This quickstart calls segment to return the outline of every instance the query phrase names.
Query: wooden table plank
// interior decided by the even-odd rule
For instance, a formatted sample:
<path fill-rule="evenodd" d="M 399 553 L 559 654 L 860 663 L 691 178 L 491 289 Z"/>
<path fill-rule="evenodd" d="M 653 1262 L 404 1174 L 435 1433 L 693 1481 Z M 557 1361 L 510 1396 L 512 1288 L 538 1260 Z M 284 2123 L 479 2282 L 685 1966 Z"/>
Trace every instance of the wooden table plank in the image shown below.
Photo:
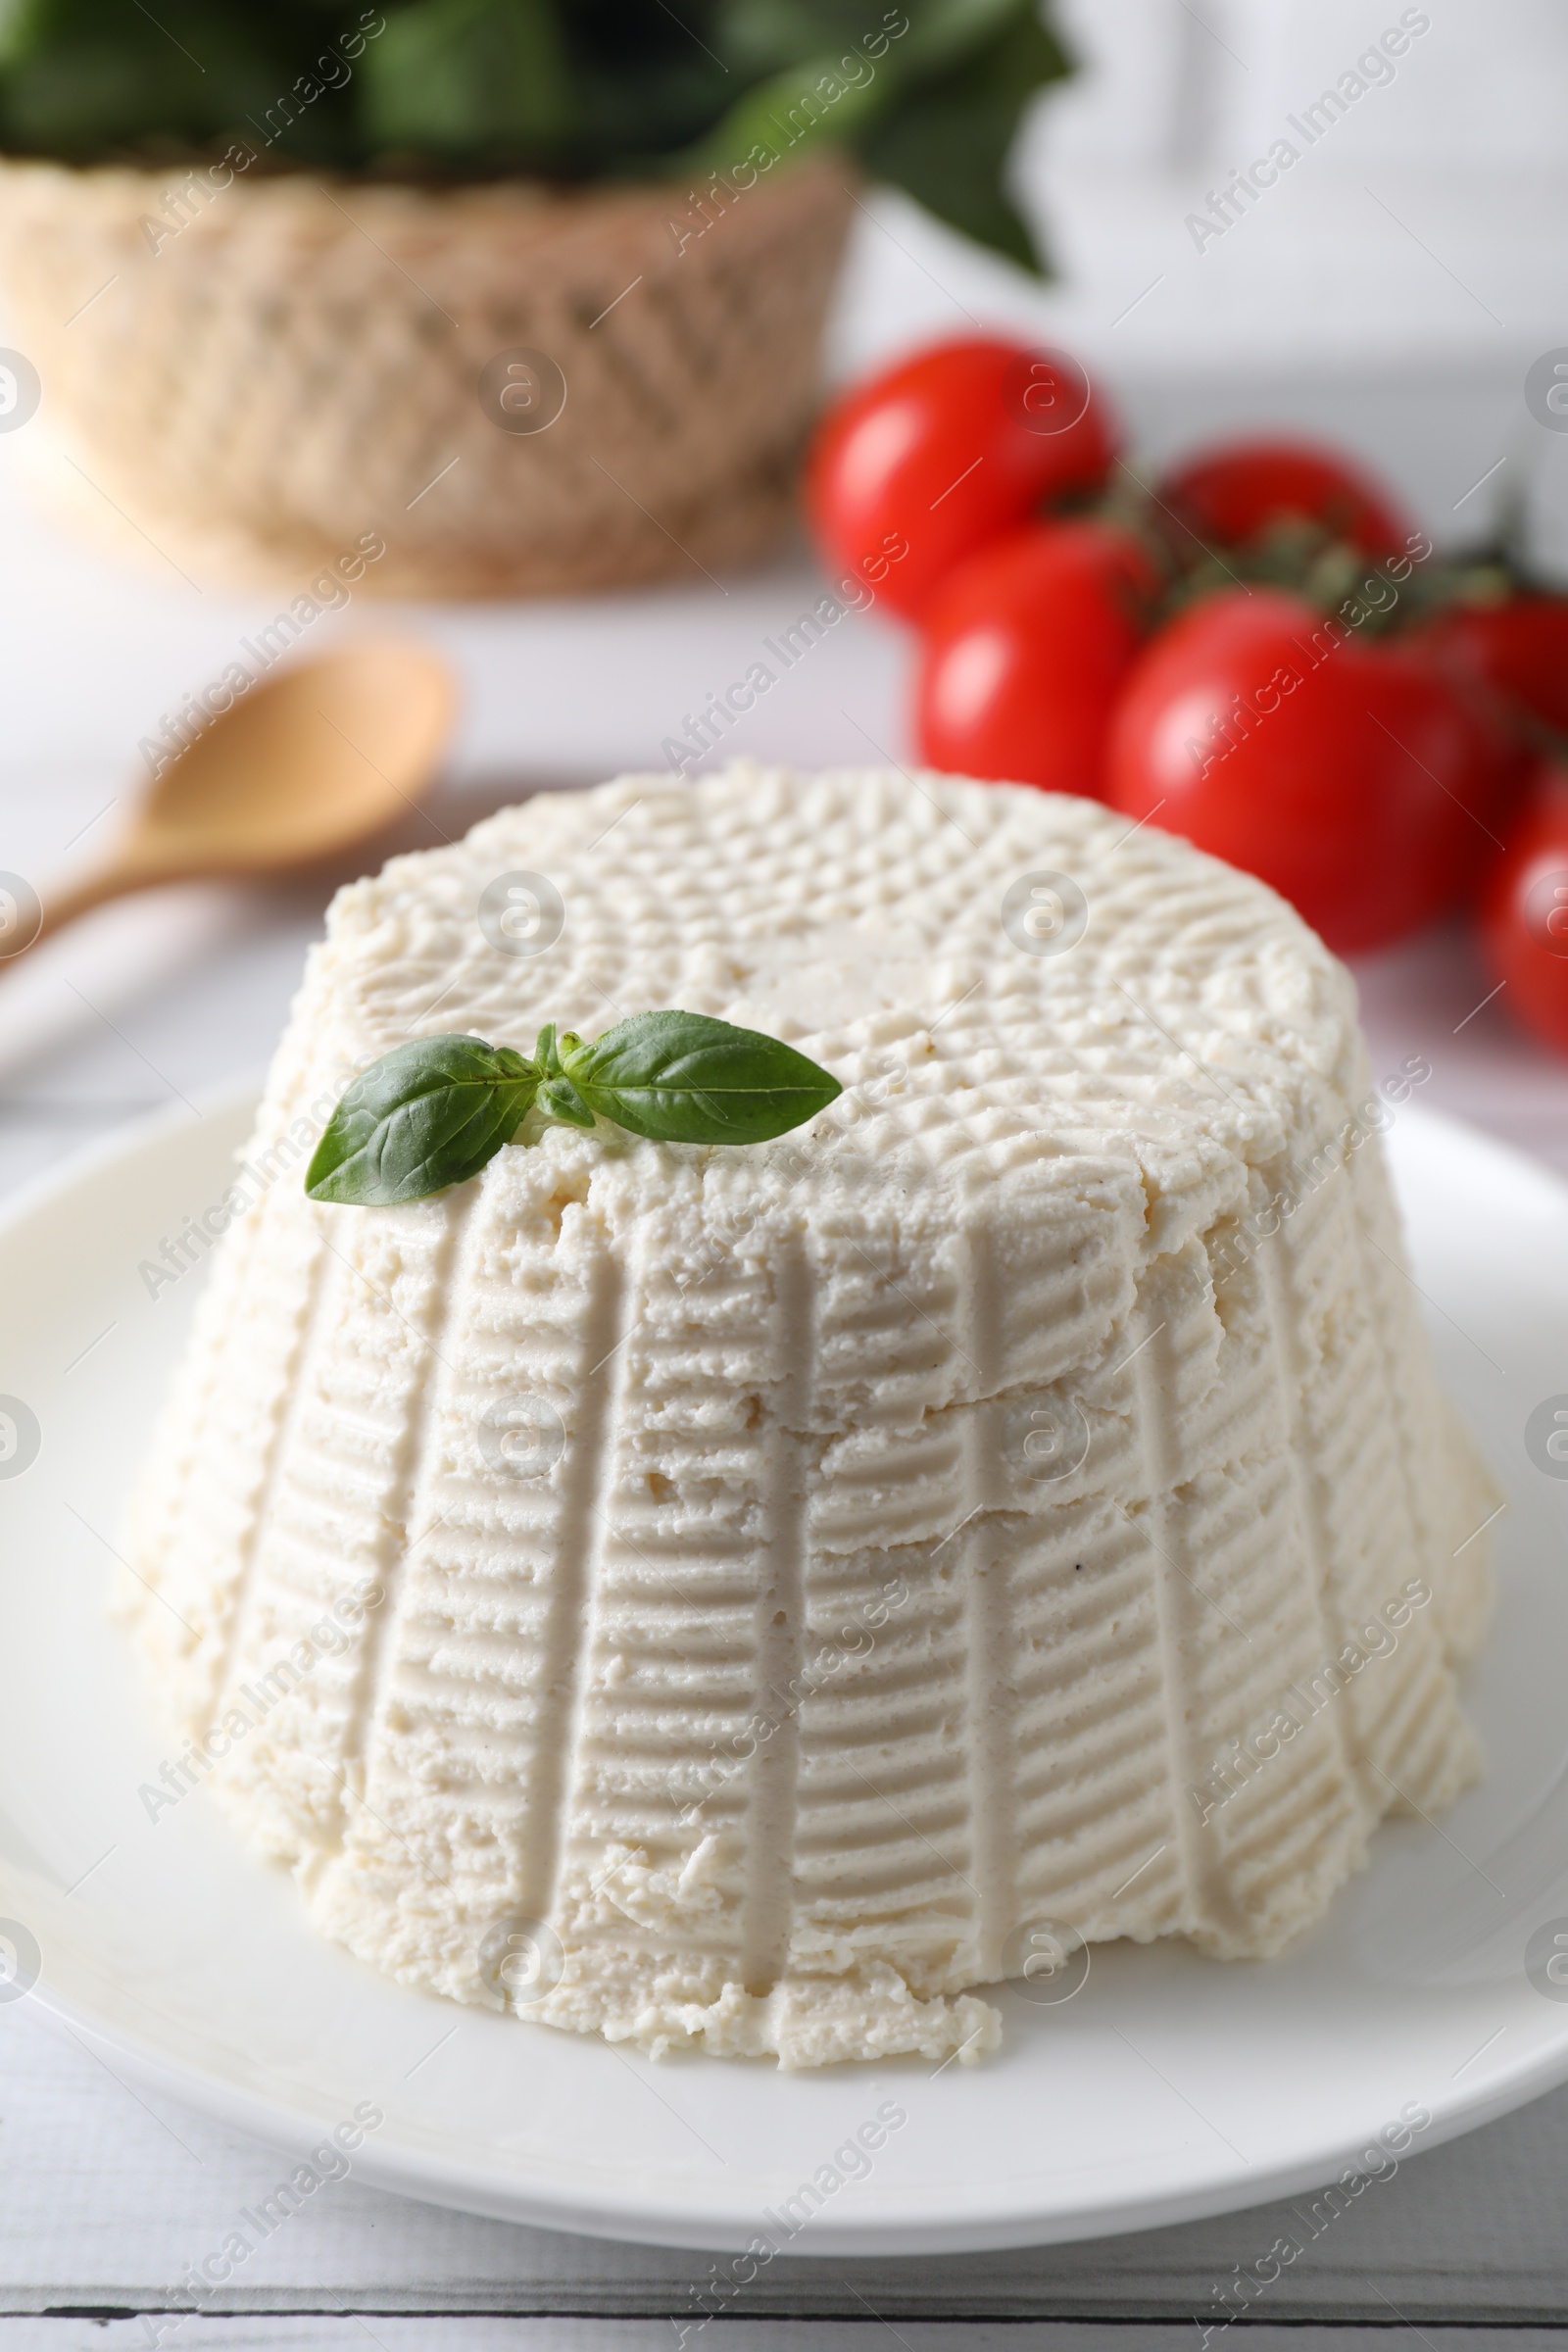
<path fill-rule="evenodd" d="M 0 2352 L 145 2352 L 155 2340 L 179 2352 L 680 2352 L 676 2336 L 665 2319 L 585 2319 L 564 2315 L 532 2320 L 363 2317 L 322 2312 L 307 2317 L 187 2321 L 155 2339 L 141 2319 L 96 2324 L 70 2317 L 0 2321 Z M 689 2352 L 874 2352 L 873 2347 L 901 2344 L 906 2352 L 1193 2352 L 1191 2327 L 1039 2323 L 911 2321 L 893 2329 L 867 2313 L 858 2322 L 757 2321 L 728 2324 L 708 2338 L 689 2338 Z M 1336 2352 L 1391 2352 L 1391 2329 L 1354 2326 L 1305 2329 L 1259 2327 L 1247 2331 L 1247 2352 L 1306 2352 L 1325 2342 Z M 1446 2352 L 1563 2352 L 1564 2334 L 1544 2328 L 1451 2328 L 1421 2331 L 1421 2340 Z M 1394 2325 L 1393 2342 L 1412 2333 Z"/>
<path fill-rule="evenodd" d="M 912 2318 L 1171 2320 L 1198 2338 L 1239 2265 L 1250 2271 L 1282 2236 L 1301 2249 L 1250 2306 L 1249 2348 L 1258 2322 L 1353 2321 L 1568 2322 L 1568 2087 L 1482 2132 L 1403 2164 L 1313 2235 L 1306 2197 L 1199 2224 L 1068 2247 L 909 2260 L 782 2259 L 744 2294 L 727 2292 L 724 2258 L 602 2241 L 492 2222 L 391 2196 L 349 2177 L 301 2209 L 202 2310 L 236 2312 L 332 2310 L 657 2316 L 663 2325 L 723 2312 L 723 2334 L 708 2332 L 704 2352 L 736 2352 L 731 2328 L 743 2314 L 862 2318 L 861 2296 L 901 2328 Z M 154 2094 L 133 2090 L 22 2001 L 0 2013 L 0 2311 L 21 2314 L 67 2308 L 138 2311 L 193 2298 L 172 2291 L 276 2181 L 278 2154 Z"/>

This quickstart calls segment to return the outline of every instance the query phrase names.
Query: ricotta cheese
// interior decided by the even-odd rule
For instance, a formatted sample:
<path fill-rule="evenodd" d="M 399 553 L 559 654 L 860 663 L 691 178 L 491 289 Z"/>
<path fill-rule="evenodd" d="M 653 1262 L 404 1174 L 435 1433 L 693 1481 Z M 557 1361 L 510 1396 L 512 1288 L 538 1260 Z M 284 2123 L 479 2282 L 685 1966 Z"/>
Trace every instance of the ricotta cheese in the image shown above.
<path fill-rule="evenodd" d="M 1401 1251 L 1348 974 L 1264 886 L 1093 803 L 889 771 L 793 774 L 744 765 L 693 784 L 654 775 L 534 799 L 338 895 L 276 1058 L 183 1368 L 135 1508 L 124 1606 L 200 1776 L 256 1846 L 290 1863 L 316 1925 L 405 1984 L 609 2037 L 806 2065 L 913 2053 L 974 2059 L 997 2039 L 998 2012 L 972 1989 L 1029 1972 L 1063 1940 L 1185 1936 L 1215 1956 L 1267 1956 L 1322 1913 L 1391 1806 L 1441 1809 L 1478 1768 L 1453 1671 L 1481 1637 L 1490 1488 L 1437 1385 Z M 442 1197 L 388 1210 L 313 1205 L 301 1181 L 316 1136 L 354 1070 L 413 1034 L 466 1031 L 527 1050 L 545 1019 L 588 1033 L 663 1005 L 710 1013 L 785 1038 L 835 1072 L 846 1094 L 808 1129 L 753 1150 L 676 1147 L 555 1126 Z"/>

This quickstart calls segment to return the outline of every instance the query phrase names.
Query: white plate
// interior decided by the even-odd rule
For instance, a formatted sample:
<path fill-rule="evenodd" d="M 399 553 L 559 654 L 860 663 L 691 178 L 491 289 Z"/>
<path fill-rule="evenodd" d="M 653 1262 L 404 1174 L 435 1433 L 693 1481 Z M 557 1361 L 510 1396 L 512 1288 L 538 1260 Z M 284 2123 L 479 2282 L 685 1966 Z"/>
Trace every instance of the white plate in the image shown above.
<path fill-rule="evenodd" d="M 769 2231 L 793 2253 L 935 2252 L 1068 2239 L 1225 2211 L 1320 2182 L 1357 2161 L 1408 2107 L 1431 2112 L 1416 2150 L 1503 2112 L 1568 2076 L 1568 1987 L 1526 1973 L 1526 1942 L 1568 1913 L 1568 1487 L 1532 1465 L 1522 1434 L 1532 1408 L 1568 1387 L 1568 1188 L 1532 1163 L 1412 1106 L 1400 1114 L 1392 1147 L 1442 1368 L 1506 1486 L 1500 1617 L 1469 1690 L 1491 1758 L 1487 1778 L 1439 1826 L 1390 1825 L 1377 1836 L 1372 1864 L 1317 1933 L 1269 1965 L 1218 1965 L 1181 1947 L 1102 1947 L 1077 1997 L 1045 2007 L 1004 1990 L 1007 2034 L 1000 2057 L 976 2069 L 910 2062 L 800 2075 L 702 2058 L 665 2062 L 402 1991 L 307 1931 L 287 1876 L 249 1857 L 200 1792 L 150 1822 L 136 1793 L 164 1758 L 123 1640 L 103 1617 L 105 1573 L 122 1497 L 189 1317 L 198 1273 L 150 1298 L 137 1266 L 220 1193 L 250 1115 L 250 1096 L 136 1130 L 18 1203 L 0 1226 L 0 1392 L 29 1406 L 42 1436 L 36 1460 L 0 1483 L 0 1905 L 42 1952 L 36 1999 L 148 2080 L 280 2145 L 305 2146 L 368 2101 L 386 2116 L 353 2160 L 361 2175 L 396 2190 L 506 2218 L 680 2245 L 742 2248 L 815 2179 L 816 2192 Z M 871 2159 L 834 2156 L 890 2100 L 905 2117 Z"/>

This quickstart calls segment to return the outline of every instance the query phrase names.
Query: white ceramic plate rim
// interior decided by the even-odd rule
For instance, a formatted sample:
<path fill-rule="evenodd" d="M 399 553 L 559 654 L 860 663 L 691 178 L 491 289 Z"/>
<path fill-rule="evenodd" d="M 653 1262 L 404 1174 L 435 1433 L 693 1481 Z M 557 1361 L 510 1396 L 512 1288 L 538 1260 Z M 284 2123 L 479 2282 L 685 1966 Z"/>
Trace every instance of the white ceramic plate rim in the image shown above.
<path fill-rule="evenodd" d="M 1197 2221 L 1290 2197 L 1331 2181 L 1359 2163 L 1376 2128 L 1324 2141 L 1289 2163 L 1255 2167 L 1243 2181 L 1232 2174 L 1195 2188 L 1144 2195 L 1135 2207 L 1088 2206 L 1072 2214 L 1043 2216 L 1035 2203 L 999 2204 L 986 2220 L 967 2217 L 956 2227 L 921 2215 L 895 2229 L 884 2223 L 812 2228 L 808 2244 L 780 2248 L 780 2259 L 810 2259 L 828 2252 L 866 2257 L 994 2251 L 1088 2240 Z M 614 2209 L 554 2190 L 547 2180 L 508 2189 L 487 2170 L 464 2167 L 427 2152 L 403 2151 L 367 2140 L 353 2160 L 357 2176 L 392 2192 L 481 2216 L 598 2237 L 696 2250 L 741 2251 L 757 2230 L 757 2214 L 709 2222 L 693 2215 L 689 2201 L 630 2194 Z M 122 2032 L 107 2029 L 85 2010 L 39 1992 L 45 2012 L 117 2056 L 139 2082 L 173 2094 L 198 2111 L 289 2152 L 319 2144 L 331 2124 L 327 2115 L 272 2103 L 220 2082 Z M 1522 2065 L 1473 2099 L 1456 2096 L 1422 2134 L 1422 2153 L 1504 2116 L 1568 2081 L 1567 2046 L 1547 2065 Z"/>

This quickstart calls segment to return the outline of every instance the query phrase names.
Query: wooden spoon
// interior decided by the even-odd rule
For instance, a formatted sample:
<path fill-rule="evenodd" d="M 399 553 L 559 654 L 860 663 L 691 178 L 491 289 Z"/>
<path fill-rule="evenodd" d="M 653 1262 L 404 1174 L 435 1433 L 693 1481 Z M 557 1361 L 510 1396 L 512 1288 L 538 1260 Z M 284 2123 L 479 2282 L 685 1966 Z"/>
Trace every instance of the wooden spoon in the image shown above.
<path fill-rule="evenodd" d="M 190 879 L 258 879 L 315 863 L 385 829 L 433 772 L 446 743 L 456 706 L 456 684 L 447 663 L 433 651 L 414 644 L 366 640 L 292 666 L 254 687 L 170 761 L 107 863 L 74 886 L 41 898 L 42 921 L 31 945 L 105 902 L 152 887 Z"/>

